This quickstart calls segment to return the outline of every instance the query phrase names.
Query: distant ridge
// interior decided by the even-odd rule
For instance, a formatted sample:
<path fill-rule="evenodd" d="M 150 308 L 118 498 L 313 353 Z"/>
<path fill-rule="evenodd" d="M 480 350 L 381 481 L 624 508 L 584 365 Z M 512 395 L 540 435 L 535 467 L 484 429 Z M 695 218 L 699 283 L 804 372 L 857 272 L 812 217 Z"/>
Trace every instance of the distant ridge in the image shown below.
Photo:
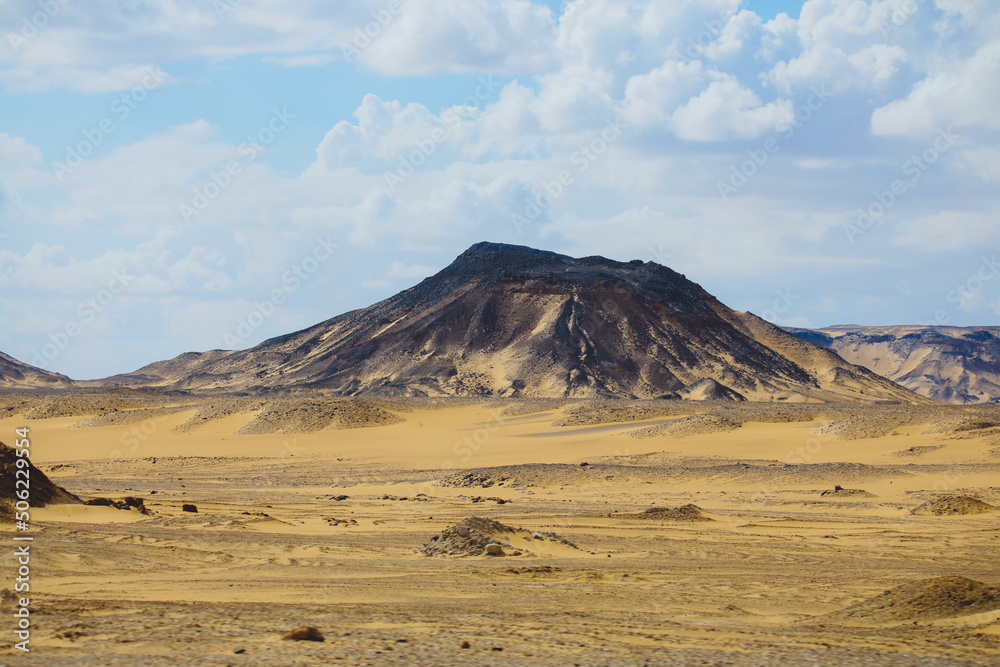
<path fill-rule="evenodd" d="M 686 392 L 694 398 L 807 401 L 921 401 L 916 395 L 863 368 L 846 363 L 834 353 L 801 340 L 751 314 L 733 311 L 683 275 L 650 261 L 620 262 L 596 256 L 577 258 L 521 246 L 483 242 L 470 247 L 444 269 L 416 285 L 372 306 L 343 314 L 303 330 L 274 338 L 248 350 L 185 355 L 110 379 L 117 383 L 192 391 L 258 392 L 296 388 L 319 389 L 337 395 L 675 398 Z"/>
<path fill-rule="evenodd" d="M 925 397 L 947 402 L 963 404 L 1000 403 L 1000 327 L 968 327 L 874 326 L 841 325 L 816 330 L 792 328 L 787 330 L 802 339 L 836 352 L 847 361 L 867 368 Z"/>
<path fill-rule="evenodd" d="M 11 390 L 63 389 L 73 388 L 77 384 L 67 376 L 45 370 L 22 362 L 0 351 L 0 389 Z"/>

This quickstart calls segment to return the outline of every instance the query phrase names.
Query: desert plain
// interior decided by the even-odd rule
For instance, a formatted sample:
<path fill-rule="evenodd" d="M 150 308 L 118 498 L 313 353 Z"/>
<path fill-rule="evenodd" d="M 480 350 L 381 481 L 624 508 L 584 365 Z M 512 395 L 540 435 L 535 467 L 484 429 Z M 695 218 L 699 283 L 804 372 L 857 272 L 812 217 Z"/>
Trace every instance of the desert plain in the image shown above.
<path fill-rule="evenodd" d="M 83 500 L 141 498 L 141 506 L 55 504 L 31 509 L 31 654 L 18 651 L 11 631 L 0 642 L 2 665 L 728 665 L 998 665 L 1000 653 L 1000 406 L 739 403 L 671 400 L 347 399 L 300 393 L 263 396 L 189 396 L 148 390 L 0 394 L 0 440 L 12 446 L 17 428 L 29 428 L 32 461 L 49 479 Z M 3 609 L 11 612 L 15 542 L 4 549 Z M 314 626 L 326 641 L 283 641 L 286 632 Z"/>

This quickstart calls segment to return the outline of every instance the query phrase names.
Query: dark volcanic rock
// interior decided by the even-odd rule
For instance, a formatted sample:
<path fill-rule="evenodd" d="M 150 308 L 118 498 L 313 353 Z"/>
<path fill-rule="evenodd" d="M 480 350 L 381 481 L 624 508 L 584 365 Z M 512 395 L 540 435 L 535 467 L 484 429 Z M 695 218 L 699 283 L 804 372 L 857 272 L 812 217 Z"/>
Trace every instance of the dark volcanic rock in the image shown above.
<path fill-rule="evenodd" d="M 17 494 L 19 488 L 16 484 L 17 480 L 25 477 L 15 475 L 19 468 L 17 464 L 19 457 L 16 449 L 0 442 L 0 478 L 2 482 L 0 489 L 0 522 L 13 520 L 15 503 L 20 499 Z M 80 498 L 51 482 L 43 472 L 30 463 L 30 459 L 25 459 L 28 466 L 20 468 L 27 471 L 29 486 L 29 496 L 28 501 L 33 508 L 53 504 L 79 504 L 83 502 Z"/>
<path fill-rule="evenodd" d="M 684 387 L 701 387 L 708 398 L 767 400 L 918 400 L 912 394 L 866 370 L 847 364 L 833 353 L 804 342 L 750 314 L 734 312 L 684 276 L 652 262 L 619 262 L 599 257 L 575 258 L 519 246 L 483 243 L 472 246 L 441 272 L 386 300 L 244 350 L 204 361 L 186 360 L 168 386 L 175 389 L 258 391 L 291 386 L 324 389 L 338 395 L 565 397 L 674 398 Z"/>

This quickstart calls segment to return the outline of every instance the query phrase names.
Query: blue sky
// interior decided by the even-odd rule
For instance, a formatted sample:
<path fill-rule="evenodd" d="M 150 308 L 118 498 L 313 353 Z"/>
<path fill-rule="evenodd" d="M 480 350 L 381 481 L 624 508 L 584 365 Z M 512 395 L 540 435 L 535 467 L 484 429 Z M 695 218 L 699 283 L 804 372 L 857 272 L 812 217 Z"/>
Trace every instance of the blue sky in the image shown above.
<path fill-rule="evenodd" d="M 1000 306 L 998 197 L 1000 177 L 1000 7 L 989 0 L 574 0 L 455 0 L 447 5 L 426 0 L 279 3 L 275 0 L 123 3 L 13 0 L 0 4 L 0 297 L 3 301 L 0 351 L 76 378 L 103 377 L 191 350 L 245 347 L 387 297 L 440 268 L 480 239 L 523 244 L 573 254 L 659 261 L 686 274 L 729 305 L 789 325 L 940 323 L 957 325 L 996 324 Z"/>

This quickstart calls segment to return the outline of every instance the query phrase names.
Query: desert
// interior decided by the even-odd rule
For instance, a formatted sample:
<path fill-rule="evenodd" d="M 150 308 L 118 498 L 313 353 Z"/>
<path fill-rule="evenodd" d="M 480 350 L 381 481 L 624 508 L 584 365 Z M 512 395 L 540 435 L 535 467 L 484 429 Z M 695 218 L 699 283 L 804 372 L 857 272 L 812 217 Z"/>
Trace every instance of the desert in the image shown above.
<path fill-rule="evenodd" d="M 993 0 L 135 0 L 127 1 L 1 0 L 0 13 L 0 667 L 444 667 L 1000 667 L 1000 2 Z"/>
<path fill-rule="evenodd" d="M 519 664 L 633 665 L 684 664 L 993 665 L 1000 655 L 1000 598 L 995 577 L 1000 497 L 1000 409 L 990 406 L 923 406 L 781 405 L 667 400 L 365 399 L 359 398 L 182 396 L 134 390 L 2 395 L 2 433 L 29 427 L 35 465 L 54 483 L 82 500 L 139 498 L 144 508 L 52 503 L 32 511 L 33 657 L 17 656 L 6 643 L 4 664 L 108 665 Z M 282 636 L 312 626 L 325 641 L 287 641 Z M 919 510 L 937 500 L 945 509 Z"/>

